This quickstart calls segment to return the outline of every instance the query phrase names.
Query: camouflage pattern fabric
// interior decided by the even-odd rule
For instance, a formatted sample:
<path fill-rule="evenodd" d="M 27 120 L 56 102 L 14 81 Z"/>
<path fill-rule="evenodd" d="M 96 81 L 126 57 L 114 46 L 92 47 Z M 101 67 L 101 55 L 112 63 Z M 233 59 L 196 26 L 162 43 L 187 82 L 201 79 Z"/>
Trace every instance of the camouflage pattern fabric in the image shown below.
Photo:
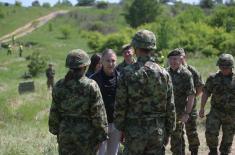
<path fill-rule="evenodd" d="M 131 45 L 135 48 L 140 48 L 144 49 L 155 50 L 157 48 L 156 45 L 156 38 L 153 32 L 146 30 L 141 30 L 137 32 L 134 36 L 132 40 L 132 41 Z"/>
<path fill-rule="evenodd" d="M 129 65 L 131 64 L 127 64 L 124 60 L 123 62 L 119 64 L 116 68 L 117 71 L 121 73 L 124 69 L 124 68 Z M 135 60 L 132 61 L 135 62 Z"/>
<path fill-rule="evenodd" d="M 114 121 L 115 125 L 119 130 L 124 132 L 126 137 L 125 145 L 124 150 L 124 155 L 164 155 L 164 148 L 163 143 L 166 133 L 171 134 L 175 127 L 175 109 L 173 95 L 173 89 L 171 79 L 167 71 L 152 61 L 150 57 L 139 57 L 136 63 L 127 66 L 121 74 L 118 83 L 117 91 L 116 96 L 116 102 L 114 114 Z"/>
<path fill-rule="evenodd" d="M 53 87 L 54 83 L 54 80 L 55 70 L 51 68 L 48 68 L 46 71 L 47 80 L 47 84 L 48 88 Z"/>
<path fill-rule="evenodd" d="M 107 118 L 101 94 L 98 86 L 96 82 L 83 76 L 76 80 L 70 80 L 65 83 L 63 79 L 57 82 L 53 89 L 52 94 L 52 104 L 50 109 L 49 122 L 49 130 L 52 134 L 57 135 L 59 147 L 59 155 L 95 155 L 96 150 L 95 149 L 98 144 L 103 141 L 107 139 Z"/>
<path fill-rule="evenodd" d="M 177 118 L 177 121 L 179 121 L 182 115 L 184 114 L 187 103 L 187 97 L 190 95 L 195 94 L 195 92 L 192 75 L 189 70 L 182 66 L 180 66 L 178 70 L 174 71 L 170 68 L 168 68 L 168 72 L 169 72 L 172 79 L 173 86 L 174 90 L 174 95 Z M 184 155 L 185 153 L 185 147 L 184 132 L 183 130 L 184 124 L 178 122 L 176 127 L 176 129 L 173 133 L 171 137 L 171 150 L 173 153 L 173 155 Z"/>
<path fill-rule="evenodd" d="M 189 146 L 189 150 L 192 151 L 194 149 L 198 149 L 200 142 L 198 137 L 197 128 L 197 117 L 198 113 L 196 107 L 197 102 L 197 98 L 195 97 L 194 105 L 191 113 L 189 119 L 185 125 L 186 133 L 188 138 Z M 192 73 L 194 86 L 195 88 L 200 87 L 201 87 L 205 84 L 204 83 L 200 74 L 193 66 L 189 65 L 185 65 L 186 68 Z"/>
<path fill-rule="evenodd" d="M 205 93 L 209 96 L 212 95 L 211 102 L 211 109 L 208 115 L 207 114 L 206 127 L 206 135 L 207 145 L 211 148 L 217 148 L 218 144 L 218 138 L 220 127 L 222 127 L 223 136 L 222 139 L 220 146 L 220 152 L 226 154 L 230 153 L 231 151 L 231 146 L 232 144 L 235 131 L 235 76 L 234 72 L 229 76 L 223 76 L 223 75 L 220 71 L 216 73 L 209 76 L 207 80 L 204 88 L 203 93 Z"/>

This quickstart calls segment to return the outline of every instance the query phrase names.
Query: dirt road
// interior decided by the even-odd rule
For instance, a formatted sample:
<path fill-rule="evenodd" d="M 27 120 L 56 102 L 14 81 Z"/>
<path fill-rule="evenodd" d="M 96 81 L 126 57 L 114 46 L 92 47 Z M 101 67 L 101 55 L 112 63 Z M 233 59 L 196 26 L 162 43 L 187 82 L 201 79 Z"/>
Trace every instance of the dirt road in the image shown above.
<path fill-rule="evenodd" d="M 4 35 L 5 36 L 0 37 L 0 44 L 3 43 L 7 43 L 5 42 L 11 41 L 13 35 L 15 38 L 15 39 L 19 38 L 28 34 L 29 33 L 30 33 L 38 28 L 42 26 L 52 19 L 58 16 L 58 15 L 62 15 L 68 13 L 68 11 L 66 10 L 58 10 L 60 11 L 56 11 L 49 14 L 45 16 L 40 17 L 32 21 L 31 21 L 25 25 L 8 34 Z"/>

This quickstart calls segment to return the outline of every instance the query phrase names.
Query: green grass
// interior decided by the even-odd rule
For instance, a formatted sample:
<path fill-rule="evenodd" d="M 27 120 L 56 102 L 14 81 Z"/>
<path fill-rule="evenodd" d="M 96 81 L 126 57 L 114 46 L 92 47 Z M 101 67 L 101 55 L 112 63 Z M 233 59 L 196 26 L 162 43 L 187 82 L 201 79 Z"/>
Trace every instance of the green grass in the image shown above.
<path fill-rule="evenodd" d="M 4 13 L 4 18 L 0 18 L 0 37 L 15 30 L 16 29 L 21 26 L 23 26 L 30 21 L 35 19 L 38 17 L 46 15 L 51 12 L 59 9 L 55 8 L 32 7 L 28 8 L 22 7 L 8 6 L 10 7 L 0 6 L 1 11 Z"/>

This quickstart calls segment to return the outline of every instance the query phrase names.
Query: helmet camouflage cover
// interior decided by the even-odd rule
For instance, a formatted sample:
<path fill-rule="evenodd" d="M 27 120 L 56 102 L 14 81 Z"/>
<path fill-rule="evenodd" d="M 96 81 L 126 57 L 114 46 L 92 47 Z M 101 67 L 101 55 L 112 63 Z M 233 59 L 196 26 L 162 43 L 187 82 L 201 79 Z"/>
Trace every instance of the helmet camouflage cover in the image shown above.
<path fill-rule="evenodd" d="M 218 60 L 216 65 L 221 67 L 230 68 L 234 68 L 234 59 L 232 55 L 230 54 L 224 54 L 220 55 L 220 56 Z"/>
<path fill-rule="evenodd" d="M 131 43 L 134 48 L 140 48 L 152 50 L 156 49 L 156 38 L 154 33 L 148 30 L 141 30 L 137 32 L 134 36 L 132 40 L 132 43 Z"/>
<path fill-rule="evenodd" d="M 67 54 L 66 63 L 66 67 L 72 69 L 80 68 L 81 67 L 88 66 L 90 63 L 90 59 L 87 53 L 84 51 L 80 49 L 75 49 L 71 51 L 70 51 L 68 55 Z"/>

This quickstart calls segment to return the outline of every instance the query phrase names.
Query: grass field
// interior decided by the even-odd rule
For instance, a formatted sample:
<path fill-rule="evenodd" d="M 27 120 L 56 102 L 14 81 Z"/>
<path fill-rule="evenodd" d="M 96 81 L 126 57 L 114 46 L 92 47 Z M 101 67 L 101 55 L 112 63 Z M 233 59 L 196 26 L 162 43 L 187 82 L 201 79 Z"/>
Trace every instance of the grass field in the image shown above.
<path fill-rule="evenodd" d="M 47 15 L 49 13 L 53 11 L 57 10 L 59 9 L 54 7 L 52 8 L 34 7 L 25 8 L 23 7 L 17 7 L 11 6 L 7 7 L 3 6 L 0 6 L 0 10 L 4 13 L 4 18 L 0 18 L 0 37 L 18 28 L 19 27 L 24 25 L 30 21 L 35 19 L 41 16 Z"/>
<path fill-rule="evenodd" d="M 57 154 L 56 142 L 56 138 L 49 133 L 47 124 L 48 118 L 48 112 L 51 102 L 51 92 L 46 89 L 46 79 L 44 73 L 34 78 L 33 78 L 36 88 L 36 92 L 22 95 L 18 95 L 18 83 L 24 81 L 21 77 L 27 70 L 28 61 L 24 58 L 29 55 L 34 51 L 38 51 L 43 55 L 48 57 L 48 62 L 53 63 L 56 70 L 56 80 L 62 78 L 68 70 L 64 67 L 66 54 L 71 50 L 77 48 L 83 49 L 89 53 L 91 53 L 86 43 L 86 39 L 82 38 L 79 27 L 77 27 L 76 22 L 67 18 L 57 18 L 31 34 L 17 41 L 26 43 L 30 41 L 38 44 L 29 48 L 24 48 L 23 58 L 18 58 L 17 47 L 15 47 L 13 55 L 7 57 L 5 49 L 0 49 L 0 118 L 0 155 L 53 155 Z M 217 69 L 215 65 L 216 58 L 209 58 L 202 57 L 198 58 L 189 58 L 189 63 L 196 67 L 202 73 L 204 81 L 211 72 L 215 72 Z M 63 25 L 66 25 L 70 27 L 70 34 L 69 39 L 66 40 L 62 39 L 62 35 L 60 30 Z M 199 128 L 203 137 L 203 128 L 204 118 L 200 123 Z M 12 28 L 6 29 L 5 28 L 4 33 L 11 31 L 14 26 Z M 52 31 L 49 31 L 49 25 L 52 25 Z M 207 149 L 204 144 L 201 149 Z M 31 17 L 32 19 L 39 14 L 40 10 L 38 14 Z M 0 22 L 0 30 L 3 24 Z"/>

